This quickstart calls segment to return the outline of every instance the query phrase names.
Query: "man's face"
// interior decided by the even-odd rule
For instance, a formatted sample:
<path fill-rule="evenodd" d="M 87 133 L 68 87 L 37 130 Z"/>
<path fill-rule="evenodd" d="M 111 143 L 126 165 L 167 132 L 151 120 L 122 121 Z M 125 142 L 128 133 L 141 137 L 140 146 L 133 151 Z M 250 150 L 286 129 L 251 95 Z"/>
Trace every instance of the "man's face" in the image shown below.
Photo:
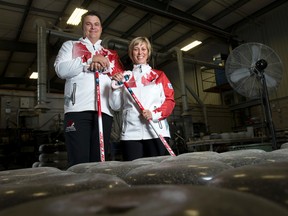
<path fill-rule="evenodd" d="M 100 21 L 98 17 L 96 16 L 88 16 L 84 18 L 83 26 L 83 30 L 84 36 L 88 38 L 90 41 L 94 43 L 100 39 L 102 31 L 102 26 Z"/>

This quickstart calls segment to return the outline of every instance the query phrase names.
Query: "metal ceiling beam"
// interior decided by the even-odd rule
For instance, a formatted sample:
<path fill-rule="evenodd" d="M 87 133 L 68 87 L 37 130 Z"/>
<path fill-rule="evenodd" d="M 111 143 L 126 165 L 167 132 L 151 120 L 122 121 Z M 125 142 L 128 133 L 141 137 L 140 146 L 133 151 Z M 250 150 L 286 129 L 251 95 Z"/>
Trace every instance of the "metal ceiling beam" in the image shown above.
<path fill-rule="evenodd" d="M 119 5 L 110 15 L 102 24 L 103 29 L 104 29 L 110 25 L 126 7 L 127 6 L 121 5 Z"/>
<path fill-rule="evenodd" d="M 194 29 L 217 37 L 224 38 L 230 38 L 231 34 L 225 31 L 199 19 L 193 16 L 175 8 L 170 6 L 167 9 L 167 5 L 155 0 L 146 0 L 145 2 L 141 0 L 117 0 L 117 2 L 127 6 L 138 8 L 138 9 L 147 11 L 147 12 L 171 19 L 182 24 L 187 25 Z"/>
<path fill-rule="evenodd" d="M 89 6 L 94 0 L 83 0 L 82 5 L 81 3 L 81 8 L 88 8 Z M 70 2 L 70 1 L 69 0 L 69 2 Z"/>
<path fill-rule="evenodd" d="M 150 35 L 150 40 L 153 41 L 155 40 L 167 32 L 178 24 L 177 22 L 172 21 L 169 23 L 151 36 Z M 212 0 L 203 0 L 201 1 L 195 5 L 194 5 L 186 11 L 187 14 L 191 14 L 202 8 L 204 6 Z"/>
<path fill-rule="evenodd" d="M 219 13 L 214 16 L 211 18 L 207 20 L 207 22 L 212 23 L 214 23 L 227 15 L 233 12 L 244 5 L 250 1 L 251 0 L 240 0 L 238 1 L 232 5 L 226 8 Z"/>
<path fill-rule="evenodd" d="M 282 5 L 283 4 L 287 3 L 287 0 L 278 0 L 257 11 L 251 15 L 244 18 L 238 22 L 234 24 L 227 28 L 226 27 L 226 31 L 231 31 L 239 26 L 252 21 L 258 17 L 265 14 Z"/>
<path fill-rule="evenodd" d="M 64 15 L 65 17 L 65 11 L 70 7 L 68 6 L 72 3 L 68 0 L 67 0 L 65 4 L 60 13 L 58 13 L 58 16 L 54 24 L 54 25 L 56 28 L 62 18 Z M 88 8 L 90 4 L 91 4 L 93 0 L 83 0 L 83 1 L 79 7 L 84 9 Z M 58 43 L 61 43 L 61 46 L 63 42 L 60 42 L 60 40 L 57 40 L 54 44 L 52 50 L 57 50 L 58 52 L 59 48 L 57 48 Z M 71 30 L 76 26 L 69 25 L 67 23 L 65 29 L 67 30 Z M 50 35 L 51 34 L 48 34 L 48 39 Z M 77 38 L 78 39 L 80 36 Z M 76 5 L 75 6 L 76 8 Z"/>
<path fill-rule="evenodd" d="M 194 30 L 190 30 L 190 31 L 177 38 L 177 39 L 171 42 L 161 49 L 160 48 L 159 52 L 164 52 L 170 49 L 175 46 L 177 46 L 177 45 L 185 40 L 190 37 L 197 32 Z"/>
<path fill-rule="evenodd" d="M 25 7 L 24 13 L 21 20 L 17 33 L 17 34 L 14 40 L 12 41 L 14 42 L 18 42 L 18 41 L 20 37 L 25 23 L 30 10 L 31 6 L 33 2 L 33 0 L 29 0 Z M 12 53 L 11 51 L 7 59 L 7 62 L 4 67 L 1 73 L 1 76 L 5 76 L 6 72 L 7 74 L 8 67 L 10 63 L 11 59 L 13 55 L 13 51 Z"/>
<path fill-rule="evenodd" d="M 260 16 L 265 14 L 270 11 L 276 8 L 277 7 L 281 6 L 282 4 L 287 3 L 287 0 L 278 0 L 274 2 L 261 9 L 257 11 L 251 15 L 241 20 L 235 24 L 232 25 L 227 28 L 226 27 L 226 31 L 231 31 L 238 26 L 242 25 L 255 19 Z M 230 44 L 234 42 L 237 43 L 233 46 L 238 46 L 239 41 L 236 41 L 236 39 L 231 38 Z M 211 42 L 212 37 L 208 38 L 202 43 L 205 44 Z"/>
<path fill-rule="evenodd" d="M 54 25 L 55 26 L 57 26 L 60 22 L 61 18 L 65 15 L 65 12 L 68 7 L 70 3 L 70 1 L 68 0 L 67 1 L 59 14 L 57 19 L 55 20 Z"/>
<path fill-rule="evenodd" d="M 30 8 L 30 12 L 31 11 L 39 13 L 44 13 L 48 15 L 59 16 L 60 14 L 59 12 L 55 12 L 55 11 L 48 10 L 37 8 L 31 6 Z M 0 5 L 7 6 L 12 8 L 16 8 L 25 10 L 27 7 L 26 5 L 18 4 L 17 4 L 6 2 L 1 1 L 0 4 Z"/>
<path fill-rule="evenodd" d="M 241 7 L 248 2 L 250 1 L 248 0 L 240 0 L 236 2 L 236 3 L 225 9 L 213 17 L 206 21 L 212 23 L 213 23 L 219 20 L 228 14 L 231 13 Z M 186 33 L 179 38 L 178 38 L 170 43 L 165 47 L 161 50 L 162 52 L 171 48 L 174 46 L 175 46 L 181 42 L 195 34 L 197 32 L 194 30 L 190 30 L 190 31 Z M 229 39 L 226 41 L 230 41 L 232 38 L 231 36 L 230 38 L 226 38 Z M 204 44 L 205 40 L 203 43 Z"/>
<path fill-rule="evenodd" d="M 132 33 L 133 33 L 138 29 L 141 27 L 153 17 L 153 14 L 148 13 L 143 17 L 128 30 L 121 36 L 121 38 L 125 38 L 125 39 L 132 35 Z"/>

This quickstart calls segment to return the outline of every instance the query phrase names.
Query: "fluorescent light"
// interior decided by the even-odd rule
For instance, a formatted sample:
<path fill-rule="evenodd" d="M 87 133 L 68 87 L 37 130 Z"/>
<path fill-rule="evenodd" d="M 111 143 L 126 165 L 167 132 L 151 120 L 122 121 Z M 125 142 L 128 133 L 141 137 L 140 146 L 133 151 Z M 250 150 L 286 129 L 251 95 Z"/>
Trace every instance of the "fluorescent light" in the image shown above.
<path fill-rule="evenodd" d="M 183 51 L 187 51 L 201 44 L 203 42 L 196 40 L 195 41 L 189 44 L 182 48 L 180 49 Z"/>
<path fill-rule="evenodd" d="M 73 25 L 77 25 L 81 22 L 81 18 L 83 14 L 87 12 L 88 10 L 83 9 L 79 8 L 76 8 L 72 14 L 69 18 L 67 22 L 67 24 Z"/>
<path fill-rule="evenodd" d="M 38 79 L 38 72 L 32 72 L 32 73 L 29 78 L 32 79 Z"/>

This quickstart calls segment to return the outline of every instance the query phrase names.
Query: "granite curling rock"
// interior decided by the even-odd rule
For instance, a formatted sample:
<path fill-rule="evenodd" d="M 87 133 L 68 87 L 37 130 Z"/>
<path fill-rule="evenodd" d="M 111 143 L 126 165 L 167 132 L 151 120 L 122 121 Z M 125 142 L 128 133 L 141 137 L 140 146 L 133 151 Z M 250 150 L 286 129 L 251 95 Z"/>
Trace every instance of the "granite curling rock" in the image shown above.
<path fill-rule="evenodd" d="M 225 215 L 234 216 L 241 216 L 254 215 L 269 216 L 273 215 L 282 216 L 287 216 L 288 211 L 280 206 L 263 198 L 244 193 L 223 189 L 202 186 L 172 185 L 155 185 L 153 186 L 139 186 L 124 188 L 117 188 L 113 190 L 107 190 L 109 189 L 84 191 L 76 193 L 29 202 L 0 211 L 0 216 L 15 216 L 30 215 L 53 216 L 93 216 L 97 215 L 114 216 L 171 216 L 221 216 Z"/>

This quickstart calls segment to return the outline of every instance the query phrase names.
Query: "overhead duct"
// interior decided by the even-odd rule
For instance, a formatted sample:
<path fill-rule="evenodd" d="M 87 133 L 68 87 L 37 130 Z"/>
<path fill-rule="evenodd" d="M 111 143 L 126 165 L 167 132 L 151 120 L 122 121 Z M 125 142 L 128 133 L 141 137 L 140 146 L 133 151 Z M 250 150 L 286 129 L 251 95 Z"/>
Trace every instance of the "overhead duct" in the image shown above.
<path fill-rule="evenodd" d="M 46 40 L 46 34 L 45 29 L 46 31 L 46 25 L 44 21 L 39 19 L 37 19 L 34 24 L 34 28 L 35 26 L 37 30 L 37 69 L 38 73 L 37 86 L 37 104 L 34 109 L 40 110 L 38 111 L 44 112 L 49 109 L 47 105 L 47 71 Z"/>
<path fill-rule="evenodd" d="M 225 67 L 223 66 L 218 65 L 214 63 L 211 63 L 207 62 L 194 59 L 190 58 L 183 58 L 184 62 L 194 63 L 195 64 L 207 67 L 207 68 L 216 69 L 225 69 Z"/>
<path fill-rule="evenodd" d="M 77 40 L 82 36 L 80 35 L 69 33 L 64 32 L 56 30 L 50 29 L 46 29 L 46 33 L 52 35 L 59 37 L 70 39 L 75 40 Z"/>
<path fill-rule="evenodd" d="M 106 36 L 102 41 L 102 45 L 107 48 L 109 47 L 109 43 L 112 42 L 116 42 L 114 47 L 122 50 L 128 50 L 128 46 L 130 41 L 125 39 L 120 38 L 111 36 Z"/>

